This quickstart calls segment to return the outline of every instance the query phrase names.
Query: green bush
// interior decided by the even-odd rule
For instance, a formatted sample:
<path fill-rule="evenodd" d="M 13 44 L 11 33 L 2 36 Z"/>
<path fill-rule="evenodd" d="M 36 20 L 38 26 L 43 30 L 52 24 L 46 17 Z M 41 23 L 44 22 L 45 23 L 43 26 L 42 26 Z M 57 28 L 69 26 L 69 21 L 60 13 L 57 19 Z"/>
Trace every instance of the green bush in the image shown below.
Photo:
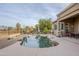
<path fill-rule="evenodd" d="M 43 33 L 47 34 L 49 31 L 47 28 L 44 28 Z"/>

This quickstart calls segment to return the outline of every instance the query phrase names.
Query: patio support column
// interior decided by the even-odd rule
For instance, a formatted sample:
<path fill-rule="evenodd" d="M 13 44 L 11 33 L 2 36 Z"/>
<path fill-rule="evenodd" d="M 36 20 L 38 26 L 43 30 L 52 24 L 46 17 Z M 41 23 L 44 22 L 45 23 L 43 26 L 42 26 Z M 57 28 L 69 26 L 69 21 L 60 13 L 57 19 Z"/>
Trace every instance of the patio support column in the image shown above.
<path fill-rule="evenodd" d="M 57 24 L 57 34 L 58 36 L 62 36 L 65 35 L 65 23 L 63 22 L 58 21 Z"/>
<path fill-rule="evenodd" d="M 60 32 L 59 34 L 60 30 L 60 23 L 61 22 L 57 21 L 57 36 L 60 36 Z"/>
<path fill-rule="evenodd" d="M 65 22 L 60 22 L 60 28 L 61 36 L 65 36 Z"/>

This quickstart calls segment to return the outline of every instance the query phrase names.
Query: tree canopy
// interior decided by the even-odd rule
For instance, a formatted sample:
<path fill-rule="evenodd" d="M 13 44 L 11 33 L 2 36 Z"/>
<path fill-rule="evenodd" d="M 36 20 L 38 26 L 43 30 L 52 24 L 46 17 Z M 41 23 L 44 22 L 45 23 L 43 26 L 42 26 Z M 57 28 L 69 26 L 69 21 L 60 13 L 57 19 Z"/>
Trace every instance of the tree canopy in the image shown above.
<path fill-rule="evenodd" d="M 39 22 L 39 28 L 41 33 L 47 33 L 51 32 L 52 27 L 52 23 L 51 19 L 40 19 Z"/>

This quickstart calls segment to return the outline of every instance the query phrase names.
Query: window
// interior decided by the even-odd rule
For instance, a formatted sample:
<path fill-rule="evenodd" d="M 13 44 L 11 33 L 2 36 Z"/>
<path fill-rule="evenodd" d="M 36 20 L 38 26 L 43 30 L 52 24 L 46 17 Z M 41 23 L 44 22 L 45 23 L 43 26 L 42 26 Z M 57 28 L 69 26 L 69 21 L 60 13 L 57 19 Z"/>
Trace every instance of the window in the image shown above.
<path fill-rule="evenodd" d="M 55 23 L 54 28 L 56 31 L 57 29 L 57 25 Z"/>
<path fill-rule="evenodd" d="M 59 21 L 58 29 L 60 32 L 60 27 L 61 23 Z"/>
<path fill-rule="evenodd" d="M 61 25 L 61 30 L 65 29 L 64 28 L 63 22 Z"/>

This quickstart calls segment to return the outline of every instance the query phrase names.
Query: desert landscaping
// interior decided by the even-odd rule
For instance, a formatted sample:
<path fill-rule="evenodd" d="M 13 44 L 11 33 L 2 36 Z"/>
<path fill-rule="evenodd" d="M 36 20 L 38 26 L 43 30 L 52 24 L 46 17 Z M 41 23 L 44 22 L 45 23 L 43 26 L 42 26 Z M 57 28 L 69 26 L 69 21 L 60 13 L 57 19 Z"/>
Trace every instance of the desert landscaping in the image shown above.
<path fill-rule="evenodd" d="M 0 24 L 0 56 L 79 56 L 79 16 L 78 18 L 79 14 L 79 6 L 78 8 L 79 4 L 77 3 L 70 3 L 72 4 L 0 4 L 0 7 L 4 7 L 1 9 L 0 10 L 1 15 L 0 13 L 0 19 L 4 19 L 3 20 Z M 67 5 L 68 5 L 67 8 L 66 8 L 59 13 L 59 10 L 64 8 Z M 4 21 L 5 19 L 9 21 Z M 53 18 L 51 17 L 54 16 Z M 52 19 L 54 18 L 55 20 Z M 1 12 L 2 10 L 2 14 Z"/>

